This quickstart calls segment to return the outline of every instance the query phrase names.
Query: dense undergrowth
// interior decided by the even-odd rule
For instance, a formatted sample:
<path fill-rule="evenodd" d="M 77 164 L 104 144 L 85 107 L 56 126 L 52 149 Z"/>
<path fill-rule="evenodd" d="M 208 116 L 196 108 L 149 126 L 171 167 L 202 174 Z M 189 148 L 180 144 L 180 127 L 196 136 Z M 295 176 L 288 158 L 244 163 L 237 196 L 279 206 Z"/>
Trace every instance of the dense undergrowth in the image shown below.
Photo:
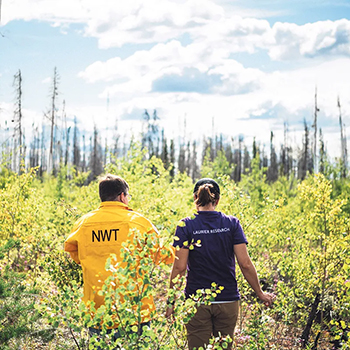
<path fill-rule="evenodd" d="M 112 271 L 111 279 L 120 286 L 116 289 L 106 282 L 104 292 L 107 307 L 94 311 L 93 305 L 85 305 L 80 301 L 82 280 L 80 268 L 63 251 L 63 243 L 76 219 L 99 205 L 97 182 L 82 186 L 84 174 L 67 178 L 64 168 L 54 177 L 36 178 L 35 169 L 19 175 L 9 172 L 3 167 L 0 180 L 0 349 L 86 349 L 94 347 L 94 339 L 89 342 L 86 327 L 98 323 L 107 325 L 118 317 L 120 325 L 120 345 L 126 349 L 186 349 L 184 323 L 193 315 L 195 303 L 205 300 L 210 301 L 211 294 L 217 292 L 219 286 L 200 292 L 195 300 L 185 301 L 180 288 L 170 292 L 177 295 L 178 301 L 174 320 L 165 320 L 169 266 L 155 266 L 146 258 L 157 243 L 155 237 L 135 237 L 125 246 L 127 267 L 115 265 L 112 258 L 106 267 Z M 258 301 L 239 272 L 238 280 L 242 296 L 242 306 L 234 340 L 234 349 L 350 349 L 349 333 L 350 327 L 350 207 L 347 199 L 350 193 L 350 181 L 322 175 L 311 175 L 301 183 L 292 178 L 281 178 L 273 184 L 266 184 L 264 170 L 253 161 L 253 172 L 236 185 L 217 164 L 203 166 L 202 175 L 216 178 L 222 187 L 222 198 L 218 209 L 239 218 L 248 238 L 250 254 L 255 263 L 264 289 L 275 293 L 277 297 L 272 308 L 267 309 Z M 170 245 L 178 221 L 194 212 L 192 195 L 193 183 L 187 175 L 179 174 L 172 180 L 159 159 L 144 160 L 143 152 L 135 149 L 127 159 L 108 165 L 106 171 L 122 176 L 128 181 L 133 198 L 130 206 L 151 220 L 159 230 L 162 244 Z M 151 326 L 140 336 L 135 325 L 140 316 L 134 299 L 126 297 L 122 303 L 119 294 L 129 295 L 128 291 L 141 288 L 143 295 L 154 295 L 157 308 Z M 134 278 L 135 262 L 142 259 L 141 279 L 133 287 L 123 283 Z M 113 343 L 107 333 L 101 338 L 103 349 L 113 349 Z M 225 339 L 213 339 L 212 349 L 226 348 Z M 134 246 L 145 246 L 143 253 Z"/>

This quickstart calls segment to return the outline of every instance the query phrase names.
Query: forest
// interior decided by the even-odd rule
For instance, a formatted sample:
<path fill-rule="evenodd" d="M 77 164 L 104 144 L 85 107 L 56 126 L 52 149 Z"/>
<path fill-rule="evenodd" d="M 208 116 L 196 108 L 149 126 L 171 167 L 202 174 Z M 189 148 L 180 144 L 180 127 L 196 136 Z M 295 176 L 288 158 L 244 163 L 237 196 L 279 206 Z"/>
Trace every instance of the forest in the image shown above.
<path fill-rule="evenodd" d="M 284 135 L 282 144 L 276 145 L 274 130 L 270 131 L 270 144 L 266 146 L 255 139 L 251 145 L 244 143 L 244 135 L 215 134 L 215 116 L 212 122 L 213 135 L 203 135 L 201 140 L 191 139 L 186 134 L 186 120 L 184 120 L 184 133 L 175 138 L 167 139 L 165 131 L 160 122 L 161 118 L 155 108 L 152 112 L 145 109 L 139 121 L 142 125 L 141 134 L 121 135 L 118 126 L 118 117 L 109 129 L 109 136 L 95 124 L 93 132 L 87 132 L 83 127 L 83 123 L 78 121 L 77 117 L 67 116 L 66 105 L 59 92 L 60 78 L 57 68 L 55 67 L 49 92 L 49 106 L 43 114 L 42 121 L 33 122 L 31 131 L 27 131 L 23 126 L 26 116 L 23 112 L 23 100 L 22 75 L 20 69 L 14 76 L 14 103 L 12 117 L 8 120 L 2 115 L 0 121 L 0 141 L 2 150 L 1 159 L 12 170 L 19 173 L 21 168 L 38 168 L 39 177 L 46 173 L 56 176 L 62 166 L 66 167 L 70 177 L 74 172 L 86 177 L 83 184 L 87 184 L 100 175 L 105 167 L 112 159 L 125 158 L 129 149 L 133 148 L 134 144 L 140 143 L 142 149 L 146 149 L 146 158 L 150 159 L 154 156 L 161 159 L 165 168 L 170 171 L 172 177 L 178 172 L 187 174 L 194 180 L 200 176 L 201 167 L 206 164 L 220 162 L 222 167 L 221 172 L 229 175 L 232 180 L 239 182 L 243 176 L 252 172 L 252 160 L 259 154 L 259 167 L 265 169 L 266 177 L 269 183 L 276 181 L 279 176 L 294 177 L 302 181 L 310 173 L 329 173 L 331 168 L 337 168 L 335 176 L 346 177 L 348 169 L 348 158 L 346 128 L 343 120 L 340 99 L 337 100 L 339 127 L 339 149 L 337 153 L 330 156 L 323 138 L 322 126 L 318 120 L 319 108 L 317 98 L 317 86 L 315 90 L 313 119 L 309 122 L 304 118 L 302 142 L 299 144 L 292 140 L 287 122 L 284 123 Z M 83 121 L 83 116 L 78 117 Z"/>
<path fill-rule="evenodd" d="M 170 265 L 153 266 L 147 257 L 157 244 L 156 237 L 135 237 L 125 248 L 125 268 L 117 268 L 112 257 L 105 266 L 113 276 L 104 284 L 105 307 L 95 310 L 81 302 L 82 280 L 80 267 L 63 252 L 63 243 L 77 218 L 99 206 L 97 181 L 100 174 L 109 173 L 120 175 L 128 181 L 132 198 L 130 206 L 151 220 L 159 231 L 162 244 L 171 245 L 177 222 L 195 211 L 192 195 L 194 181 L 201 177 L 215 177 L 222 189 L 222 198 L 218 209 L 239 219 L 249 241 L 249 251 L 264 289 L 277 295 L 273 307 L 267 308 L 260 304 L 242 276 L 238 273 L 238 282 L 242 296 L 240 313 L 233 344 L 233 349 L 350 349 L 350 202 L 350 186 L 345 129 L 342 121 L 341 106 L 338 100 L 340 145 L 339 157 L 333 162 L 327 154 L 317 119 L 318 112 L 316 92 L 314 120 L 311 128 L 305 120 L 302 145 L 288 143 L 288 126 L 285 124 L 285 141 L 277 153 L 272 130 L 269 153 L 255 141 L 251 153 L 242 136 L 236 138 L 222 135 L 204 136 L 201 145 L 182 137 L 179 142 L 167 140 L 159 126 L 157 110 L 150 114 L 145 110 L 143 117 L 144 127 L 141 135 L 135 135 L 128 144 L 123 143 L 116 126 L 112 145 L 102 141 L 97 126 L 91 136 L 81 134 L 76 120 L 73 129 L 67 128 L 63 104 L 61 113 L 57 113 L 58 76 L 55 68 L 51 97 L 51 107 L 44 117 L 49 121 L 48 128 L 33 124 L 32 140 L 26 140 L 23 128 L 21 73 L 15 75 L 16 100 L 13 120 L 1 125 L 0 220 L 0 349 L 94 349 L 94 344 L 88 340 L 87 326 L 97 322 L 108 323 L 116 312 L 122 324 L 121 346 L 125 349 L 187 349 L 184 325 L 193 314 L 196 303 L 209 302 L 220 286 L 213 285 L 211 290 L 200 291 L 193 300 L 185 300 L 181 288 L 168 291 Z M 123 282 L 134 273 L 136 261 L 144 261 L 142 274 L 143 294 L 155 296 L 157 309 L 152 318 L 151 330 L 135 336 L 128 335 L 140 314 L 129 306 L 133 303 Z M 174 321 L 164 318 L 167 298 L 175 294 L 177 298 Z M 212 339 L 211 349 L 227 349 L 226 339 Z M 111 339 L 105 334 L 104 349 L 113 349 Z M 145 248 L 144 253 L 134 248 L 142 243 Z M 118 297 L 119 293 L 126 296 L 122 303 Z M 110 287 L 119 280 L 118 288 Z"/>

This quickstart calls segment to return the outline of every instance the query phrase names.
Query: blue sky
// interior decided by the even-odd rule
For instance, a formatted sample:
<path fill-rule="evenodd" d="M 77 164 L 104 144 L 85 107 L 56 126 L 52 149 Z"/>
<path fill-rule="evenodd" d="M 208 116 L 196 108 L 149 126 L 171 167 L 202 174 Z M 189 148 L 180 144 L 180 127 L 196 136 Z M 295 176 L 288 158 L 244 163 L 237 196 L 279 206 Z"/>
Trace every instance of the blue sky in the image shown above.
<path fill-rule="evenodd" d="M 23 105 L 26 130 L 30 131 L 32 123 L 40 127 L 43 122 L 43 114 L 50 106 L 50 89 L 54 66 L 58 70 L 60 77 L 58 103 L 58 117 L 65 99 L 67 116 L 71 124 L 75 115 L 83 130 L 91 131 L 95 122 L 103 130 L 111 129 L 117 120 L 121 136 L 140 133 L 142 124 L 137 117 L 147 108 L 151 113 L 156 108 L 167 137 L 175 137 L 186 132 L 187 137 L 200 140 L 203 134 L 210 135 L 214 132 L 236 137 L 243 134 L 248 145 L 254 136 L 263 144 L 268 144 L 271 130 L 275 132 L 277 145 L 283 138 L 283 123 L 289 124 L 291 142 L 301 139 L 304 118 L 312 125 L 315 85 L 318 91 L 319 118 L 328 149 L 336 157 L 340 151 L 337 100 L 338 94 L 341 100 L 344 123 L 350 126 L 350 1 L 340 1 L 228 0 L 215 1 L 207 0 L 131 0 L 127 2 L 107 0 L 94 1 L 90 0 L 10 0 L 2 2 L 0 33 L 0 129 L 12 118 L 14 97 L 13 76 L 21 68 L 23 80 Z"/>

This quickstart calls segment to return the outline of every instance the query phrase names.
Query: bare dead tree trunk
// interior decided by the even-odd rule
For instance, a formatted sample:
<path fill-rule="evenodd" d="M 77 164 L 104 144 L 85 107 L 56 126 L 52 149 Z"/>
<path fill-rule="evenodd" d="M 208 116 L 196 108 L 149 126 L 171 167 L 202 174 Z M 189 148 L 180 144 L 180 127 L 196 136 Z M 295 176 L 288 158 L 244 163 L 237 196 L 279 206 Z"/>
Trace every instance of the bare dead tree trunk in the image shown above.
<path fill-rule="evenodd" d="M 175 140 L 171 139 L 170 144 L 170 163 L 172 167 L 171 166 L 170 175 L 171 179 L 173 179 L 175 175 L 175 148 L 174 141 Z"/>
<path fill-rule="evenodd" d="M 291 158 L 292 158 L 290 154 L 291 149 L 290 149 L 288 141 L 288 131 L 289 133 L 288 127 L 288 123 L 284 121 L 284 142 L 282 147 L 281 148 L 281 152 L 280 171 L 280 175 L 289 177 L 291 173 L 292 168 L 290 162 L 291 164 Z"/>
<path fill-rule="evenodd" d="M 50 147 L 49 150 L 49 159 L 48 172 L 50 173 L 54 170 L 53 159 L 53 154 L 54 134 L 55 117 L 56 105 L 56 98 L 58 95 L 58 83 L 59 77 L 57 72 L 57 68 L 55 66 L 54 71 L 53 84 L 52 88 L 51 105 L 51 114 L 49 118 L 51 125 Z"/>
<path fill-rule="evenodd" d="M 68 164 L 69 154 L 69 143 L 70 131 L 71 127 L 68 127 L 66 130 L 66 141 L 65 158 L 65 166 L 69 165 Z"/>
<path fill-rule="evenodd" d="M 89 182 L 95 179 L 99 175 L 101 174 L 103 170 L 101 144 L 100 146 L 98 131 L 96 125 L 94 127 L 93 142 L 93 146 L 91 138 L 91 151 L 90 166 L 91 172 L 88 179 Z"/>
<path fill-rule="evenodd" d="M 239 182 L 241 181 L 242 167 L 242 150 L 243 136 L 241 135 L 239 135 L 238 142 L 238 149 L 235 149 L 234 154 L 234 162 L 235 166 L 234 171 L 234 175 L 233 173 L 234 178 L 233 178 L 235 182 Z"/>
<path fill-rule="evenodd" d="M 45 126 L 43 122 L 42 127 L 41 137 L 40 146 L 40 163 L 39 174 L 41 178 L 42 176 L 46 166 L 45 161 Z"/>
<path fill-rule="evenodd" d="M 188 176 L 190 176 L 192 167 L 191 151 L 190 146 L 190 140 L 189 142 L 188 140 L 185 154 L 185 170 Z"/>
<path fill-rule="evenodd" d="M 115 123 L 113 139 L 114 139 L 113 153 L 114 159 L 114 163 L 118 157 L 118 145 L 120 137 L 118 130 L 118 119 L 116 119 Z"/>
<path fill-rule="evenodd" d="M 61 123 L 60 140 L 60 146 L 59 163 L 61 168 L 64 164 L 65 156 L 64 158 L 65 152 L 66 134 L 67 124 L 65 108 L 65 100 L 63 100 L 62 105 Z"/>
<path fill-rule="evenodd" d="M 270 140 L 270 165 L 268 169 L 267 175 L 267 179 L 271 182 L 275 182 L 277 180 L 278 176 L 277 156 L 275 150 L 273 142 L 274 133 L 271 131 Z"/>
<path fill-rule="evenodd" d="M 244 145 L 243 156 L 243 174 L 249 174 L 251 171 L 251 162 L 250 155 L 248 149 L 246 145 Z"/>
<path fill-rule="evenodd" d="M 77 173 L 80 169 L 80 150 L 78 132 L 77 119 L 75 116 L 74 120 L 74 124 L 73 141 L 73 164 Z"/>
<path fill-rule="evenodd" d="M 192 172 L 191 176 L 193 181 L 194 181 L 198 178 L 199 174 L 199 171 L 197 161 L 197 148 L 196 141 L 193 141 L 192 146 Z"/>
<path fill-rule="evenodd" d="M 178 169 L 180 173 L 182 173 L 186 171 L 185 162 L 185 148 L 183 144 L 181 143 L 179 146 L 179 150 L 178 165 Z"/>
<path fill-rule="evenodd" d="M 326 152 L 323 137 L 322 130 L 320 127 L 319 134 L 320 152 L 320 165 L 319 169 L 320 173 L 324 174 L 326 169 L 325 170 L 326 166 L 325 164 L 326 162 Z"/>
<path fill-rule="evenodd" d="M 314 129 L 313 151 L 313 164 L 314 172 L 316 173 L 318 172 L 317 153 L 317 115 L 319 111 L 319 109 L 317 105 L 317 85 L 315 88 L 315 98 L 314 117 L 314 122 L 312 126 Z"/>
<path fill-rule="evenodd" d="M 301 336 L 302 346 L 304 348 L 306 348 L 307 344 L 308 344 L 309 338 L 310 333 L 313 322 L 316 316 L 317 309 L 321 299 L 321 295 L 318 293 L 317 293 L 314 300 L 313 304 L 312 304 L 310 313 L 308 318 L 307 323 L 305 327 Z"/>
<path fill-rule="evenodd" d="M 14 134 L 15 139 L 18 133 L 19 160 L 18 163 L 18 173 L 20 174 L 22 170 L 23 156 L 23 141 L 22 118 L 22 81 L 21 70 L 17 70 L 19 71 L 14 75 L 14 85 L 16 94 L 16 98 L 14 115 L 14 119 L 12 120 L 15 124 L 14 130 L 15 136 Z M 14 155 L 15 156 L 16 152 Z"/>
<path fill-rule="evenodd" d="M 344 179 L 346 177 L 347 173 L 347 143 L 345 133 L 345 127 L 342 121 L 341 106 L 339 96 L 338 97 L 338 101 L 339 117 L 339 121 L 341 137 L 341 158 L 342 162 L 341 175 Z"/>
<path fill-rule="evenodd" d="M 162 147 L 160 156 L 163 163 L 165 169 L 168 169 L 169 165 L 169 160 L 168 151 L 167 140 L 164 134 L 164 129 L 162 129 L 162 134 L 161 132 L 162 138 Z"/>
<path fill-rule="evenodd" d="M 303 146 L 299 161 L 298 162 L 298 178 L 302 180 L 304 180 L 307 174 L 307 172 L 311 173 L 313 169 L 313 165 L 312 160 L 310 155 L 309 134 L 309 128 L 307 124 L 305 118 L 304 121 L 304 133 Z"/>
<path fill-rule="evenodd" d="M 106 136 L 105 139 L 105 144 L 104 151 L 103 160 L 103 164 L 104 168 L 106 166 L 109 159 L 108 154 L 109 150 L 108 149 L 108 140 Z M 107 127 L 106 130 L 107 132 Z"/>
<path fill-rule="evenodd" d="M 85 134 L 83 134 L 83 158 L 82 171 L 85 172 L 86 172 L 86 149 L 85 138 Z"/>

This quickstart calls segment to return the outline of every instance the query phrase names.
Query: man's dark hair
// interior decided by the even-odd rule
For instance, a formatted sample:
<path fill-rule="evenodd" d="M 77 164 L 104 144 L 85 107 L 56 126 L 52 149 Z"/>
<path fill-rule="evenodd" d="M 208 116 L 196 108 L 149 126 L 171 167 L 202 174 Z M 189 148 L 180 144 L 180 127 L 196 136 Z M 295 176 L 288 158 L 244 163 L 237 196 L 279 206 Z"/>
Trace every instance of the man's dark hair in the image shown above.
<path fill-rule="evenodd" d="M 101 201 L 101 202 L 110 201 L 116 201 L 118 196 L 122 193 L 128 194 L 129 186 L 126 181 L 122 178 L 118 176 L 110 174 L 107 174 L 107 175 L 101 178 L 99 182 L 99 194 Z"/>

